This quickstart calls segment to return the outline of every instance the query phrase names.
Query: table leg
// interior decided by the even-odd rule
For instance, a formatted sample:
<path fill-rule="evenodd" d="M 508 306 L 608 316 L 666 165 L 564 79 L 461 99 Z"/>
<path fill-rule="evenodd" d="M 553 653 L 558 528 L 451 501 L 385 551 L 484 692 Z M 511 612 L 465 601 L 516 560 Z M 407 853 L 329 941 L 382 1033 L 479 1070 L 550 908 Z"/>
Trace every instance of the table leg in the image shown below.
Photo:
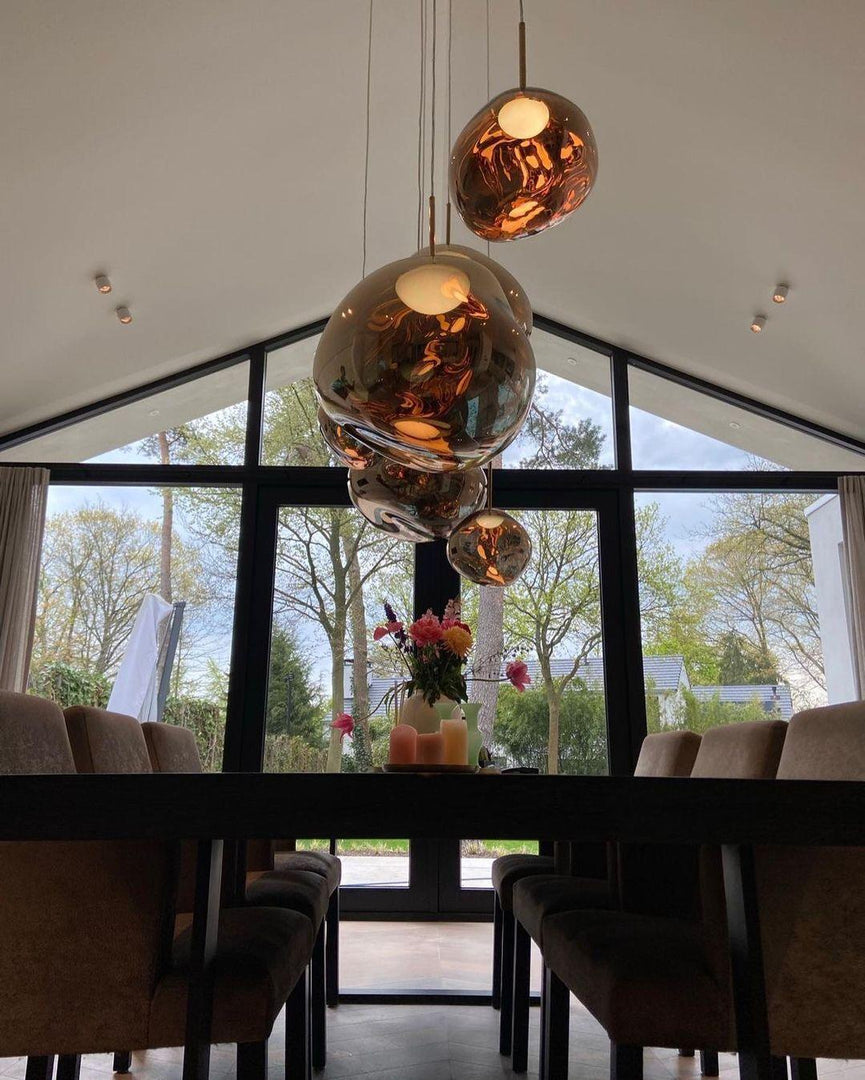
<path fill-rule="evenodd" d="M 759 915 L 754 849 L 751 845 L 724 845 L 722 849 L 723 869 L 738 1045 L 740 1080 L 771 1080 L 778 1075 L 777 1063 L 771 1056 L 767 1005 Z"/>
<path fill-rule="evenodd" d="M 190 965 L 188 976 L 188 994 L 185 1045 L 182 1080 L 208 1080 L 210 1059 L 212 1007 L 212 987 L 210 966 L 216 950 L 219 919 L 223 841 L 207 839 L 198 841 Z"/>

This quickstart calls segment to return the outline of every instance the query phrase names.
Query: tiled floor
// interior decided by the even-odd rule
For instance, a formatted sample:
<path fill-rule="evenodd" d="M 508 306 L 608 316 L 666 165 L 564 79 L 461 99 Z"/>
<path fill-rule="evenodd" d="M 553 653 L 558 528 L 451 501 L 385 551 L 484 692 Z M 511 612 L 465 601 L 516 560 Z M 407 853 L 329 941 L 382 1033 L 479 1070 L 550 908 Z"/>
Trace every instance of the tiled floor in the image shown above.
<path fill-rule="evenodd" d="M 328 1064 L 320 1080 L 506 1080 L 514 1075 L 498 1052 L 498 1013 L 485 1006 L 450 1006 L 343 1005 L 328 1012 Z M 432 923 L 346 923 L 343 927 L 343 987 L 413 987 L 487 989 L 489 981 L 491 929 L 488 924 Z M 609 1073 L 608 1041 L 603 1031 L 577 1002 L 571 999 L 570 1070 L 571 1080 L 607 1080 Z M 645 1080 L 699 1080 L 699 1059 L 679 1058 L 674 1050 L 646 1050 L 644 1058 Z M 181 1080 L 182 1050 L 171 1049 L 133 1054 L 133 1077 L 139 1080 Z M 865 1080 L 865 1063 L 856 1061 L 821 1061 L 817 1066 L 821 1078 L 837 1074 L 834 1080 Z M 235 1072 L 234 1047 L 218 1046 L 212 1050 L 212 1080 L 231 1080 Z M 110 1080 L 112 1064 L 110 1055 L 90 1055 L 82 1063 L 81 1080 Z M 284 1024 L 280 1017 L 270 1041 L 270 1076 L 278 1080 L 284 1069 Z M 531 1010 L 529 1080 L 537 1077 L 538 1009 Z M 0 1077 L 24 1080 L 24 1059 L 0 1059 Z M 721 1080 L 735 1080 L 738 1075 L 735 1055 L 720 1056 Z"/>

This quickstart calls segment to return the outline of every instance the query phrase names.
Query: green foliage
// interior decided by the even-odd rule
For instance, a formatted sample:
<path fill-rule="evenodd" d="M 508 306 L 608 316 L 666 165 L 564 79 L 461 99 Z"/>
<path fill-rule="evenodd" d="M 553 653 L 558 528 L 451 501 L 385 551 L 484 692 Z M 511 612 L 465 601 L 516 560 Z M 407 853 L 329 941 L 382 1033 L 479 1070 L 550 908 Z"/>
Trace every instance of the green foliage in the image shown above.
<path fill-rule="evenodd" d="M 750 701 L 742 704 L 730 702 L 722 702 L 718 694 L 708 700 L 698 700 L 695 695 L 684 689 L 681 716 L 675 726 L 700 734 L 711 728 L 742 722 L 780 718 L 775 714 L 766 712 L 756 696 Z"/>
<path fill-rule="evenodd" d="M 726 685 L 762 685 L 775 684 L 781 681 L 776 658 L 763 646 L 754 643 L 735 631 L 728 631 L 719 642 L 720 683 Z"/>
<path fill-rule="evenodd" d="M 265 744 L 264 771 L 277 773 L 298 772 L 324 772 L 327 761 L 327 750 L 309 746 L 301 737 L 283 734 L 268 737 Z"/>
<path fill-rule="evenodd" d="M 46 661 L 31 669 L 29 684 L 29 693 L 54 701 L 62 708 L 81 705 L 106 708 L 111 688 L 111 682 L 102 674 L 73 666 L 60 661 Z"/>
<path fill-rule="evenodd" d="M 164 722 L 192 730 L 195 735 L 204 772 L 219 772 L 222 766 L 225 719 L 225 705 L 223 701 L 217 702 L 189 696 L 172 695 L 167 698 L 163 718 Z"/>
<path fill-rule="evenodd" d="M 311 663 L 301 651 L 294 633 L 288 628 L 275 626 L 272 634 L 268 686 L 266 729 L 268 735 L 288 735 L 300 737 L 312 748 L 322 749 L 325 741 L 323 723 L 326 711 L 320 688 L 311 680 Z"/>
<path fill-rule="evenodd" d="M 587 689 L 581 681 L 575 679 L 562 695 L 561 704 L 558 766 L 560 772 L 575 775 L 599 775 L 607 772 L 606 715 L 603 692 Z M 501 689 L 493 738 L 515 765 L 538 768 L 542 773 L 548 770 L 549 706 L 546 694 L 542 689 L 529 689 L 521 694 L 511 687 Z"/>

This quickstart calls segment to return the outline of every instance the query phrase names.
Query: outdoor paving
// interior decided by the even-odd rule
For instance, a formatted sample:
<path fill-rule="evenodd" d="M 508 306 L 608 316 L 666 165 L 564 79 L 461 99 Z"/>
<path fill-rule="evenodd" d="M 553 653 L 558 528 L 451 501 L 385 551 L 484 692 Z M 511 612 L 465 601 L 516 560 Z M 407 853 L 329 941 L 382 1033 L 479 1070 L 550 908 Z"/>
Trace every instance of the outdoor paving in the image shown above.
<path fill-rule="evenodd" d="M 408 887 L 409 860 L 407 855 L 399 856 L 362 856 L 341 854 L 342 872 L 342 884 L 346 886 L 377 886 Z M 462 884 L 464 888 L 491 888 L 491 874 L 492 858 L 472 857 L 462 859 Z"/>

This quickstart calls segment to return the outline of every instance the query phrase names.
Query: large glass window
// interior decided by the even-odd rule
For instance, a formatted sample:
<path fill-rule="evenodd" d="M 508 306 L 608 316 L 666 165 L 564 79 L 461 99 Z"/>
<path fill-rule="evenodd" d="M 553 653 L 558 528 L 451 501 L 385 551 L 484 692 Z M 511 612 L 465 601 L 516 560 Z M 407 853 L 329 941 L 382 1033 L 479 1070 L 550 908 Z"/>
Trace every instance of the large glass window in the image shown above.
<path fill-rule="evenodd" d="M 635 469 L 730 471 L 755 470 L 837 470 L 860 471 L 865 467 L 865 456 L 665 379 L 633 367 L 629 371 L 630 413 L 633 464 Z"/>
<path fill-rule="evenodd" d="M 241 362 L 164 391 L 92 416 L 77 423 L 0 452 L 0 461 L 81 462 L 124 464 L 181 464 L 234 465 L 243 463 L 247 411 L 248 363 Z"/>
<path fill-rule="evenodd" d="M 841 575 L 833 538 L 840 540 L 840 517 L 836 517 L 837 497 L 765 492 L 735 492 L 711 494 L 655 492 L 636 495 L 641 612 L 649 730 L 680 727 L 698 731 L 725 723 L 774 716 L 787 721 L 796 710 L 844 699 L 841 686 L 830 686 L 823 654 L 845 645 L 849 671 L 849 648 L 827 619 L 835 610 L 831 602 L 835 574 Z"/>
<path fill-rule="evenodd" d="M 193 729 L 206 770 L 221 770 L 240 518 L 238 491 L 228 488 L 129 488 L 51 487 L 41 565 L 40 588 L 29 690 L 66 706 L 80 704 L 108 707 L 146 719 L 160 719 Z M 147 603 L 166 613 L 159 635 L 134 633 L 137 617 Z M 173 648 L 168 650 L 171 629 L 175 630 Z"/>

